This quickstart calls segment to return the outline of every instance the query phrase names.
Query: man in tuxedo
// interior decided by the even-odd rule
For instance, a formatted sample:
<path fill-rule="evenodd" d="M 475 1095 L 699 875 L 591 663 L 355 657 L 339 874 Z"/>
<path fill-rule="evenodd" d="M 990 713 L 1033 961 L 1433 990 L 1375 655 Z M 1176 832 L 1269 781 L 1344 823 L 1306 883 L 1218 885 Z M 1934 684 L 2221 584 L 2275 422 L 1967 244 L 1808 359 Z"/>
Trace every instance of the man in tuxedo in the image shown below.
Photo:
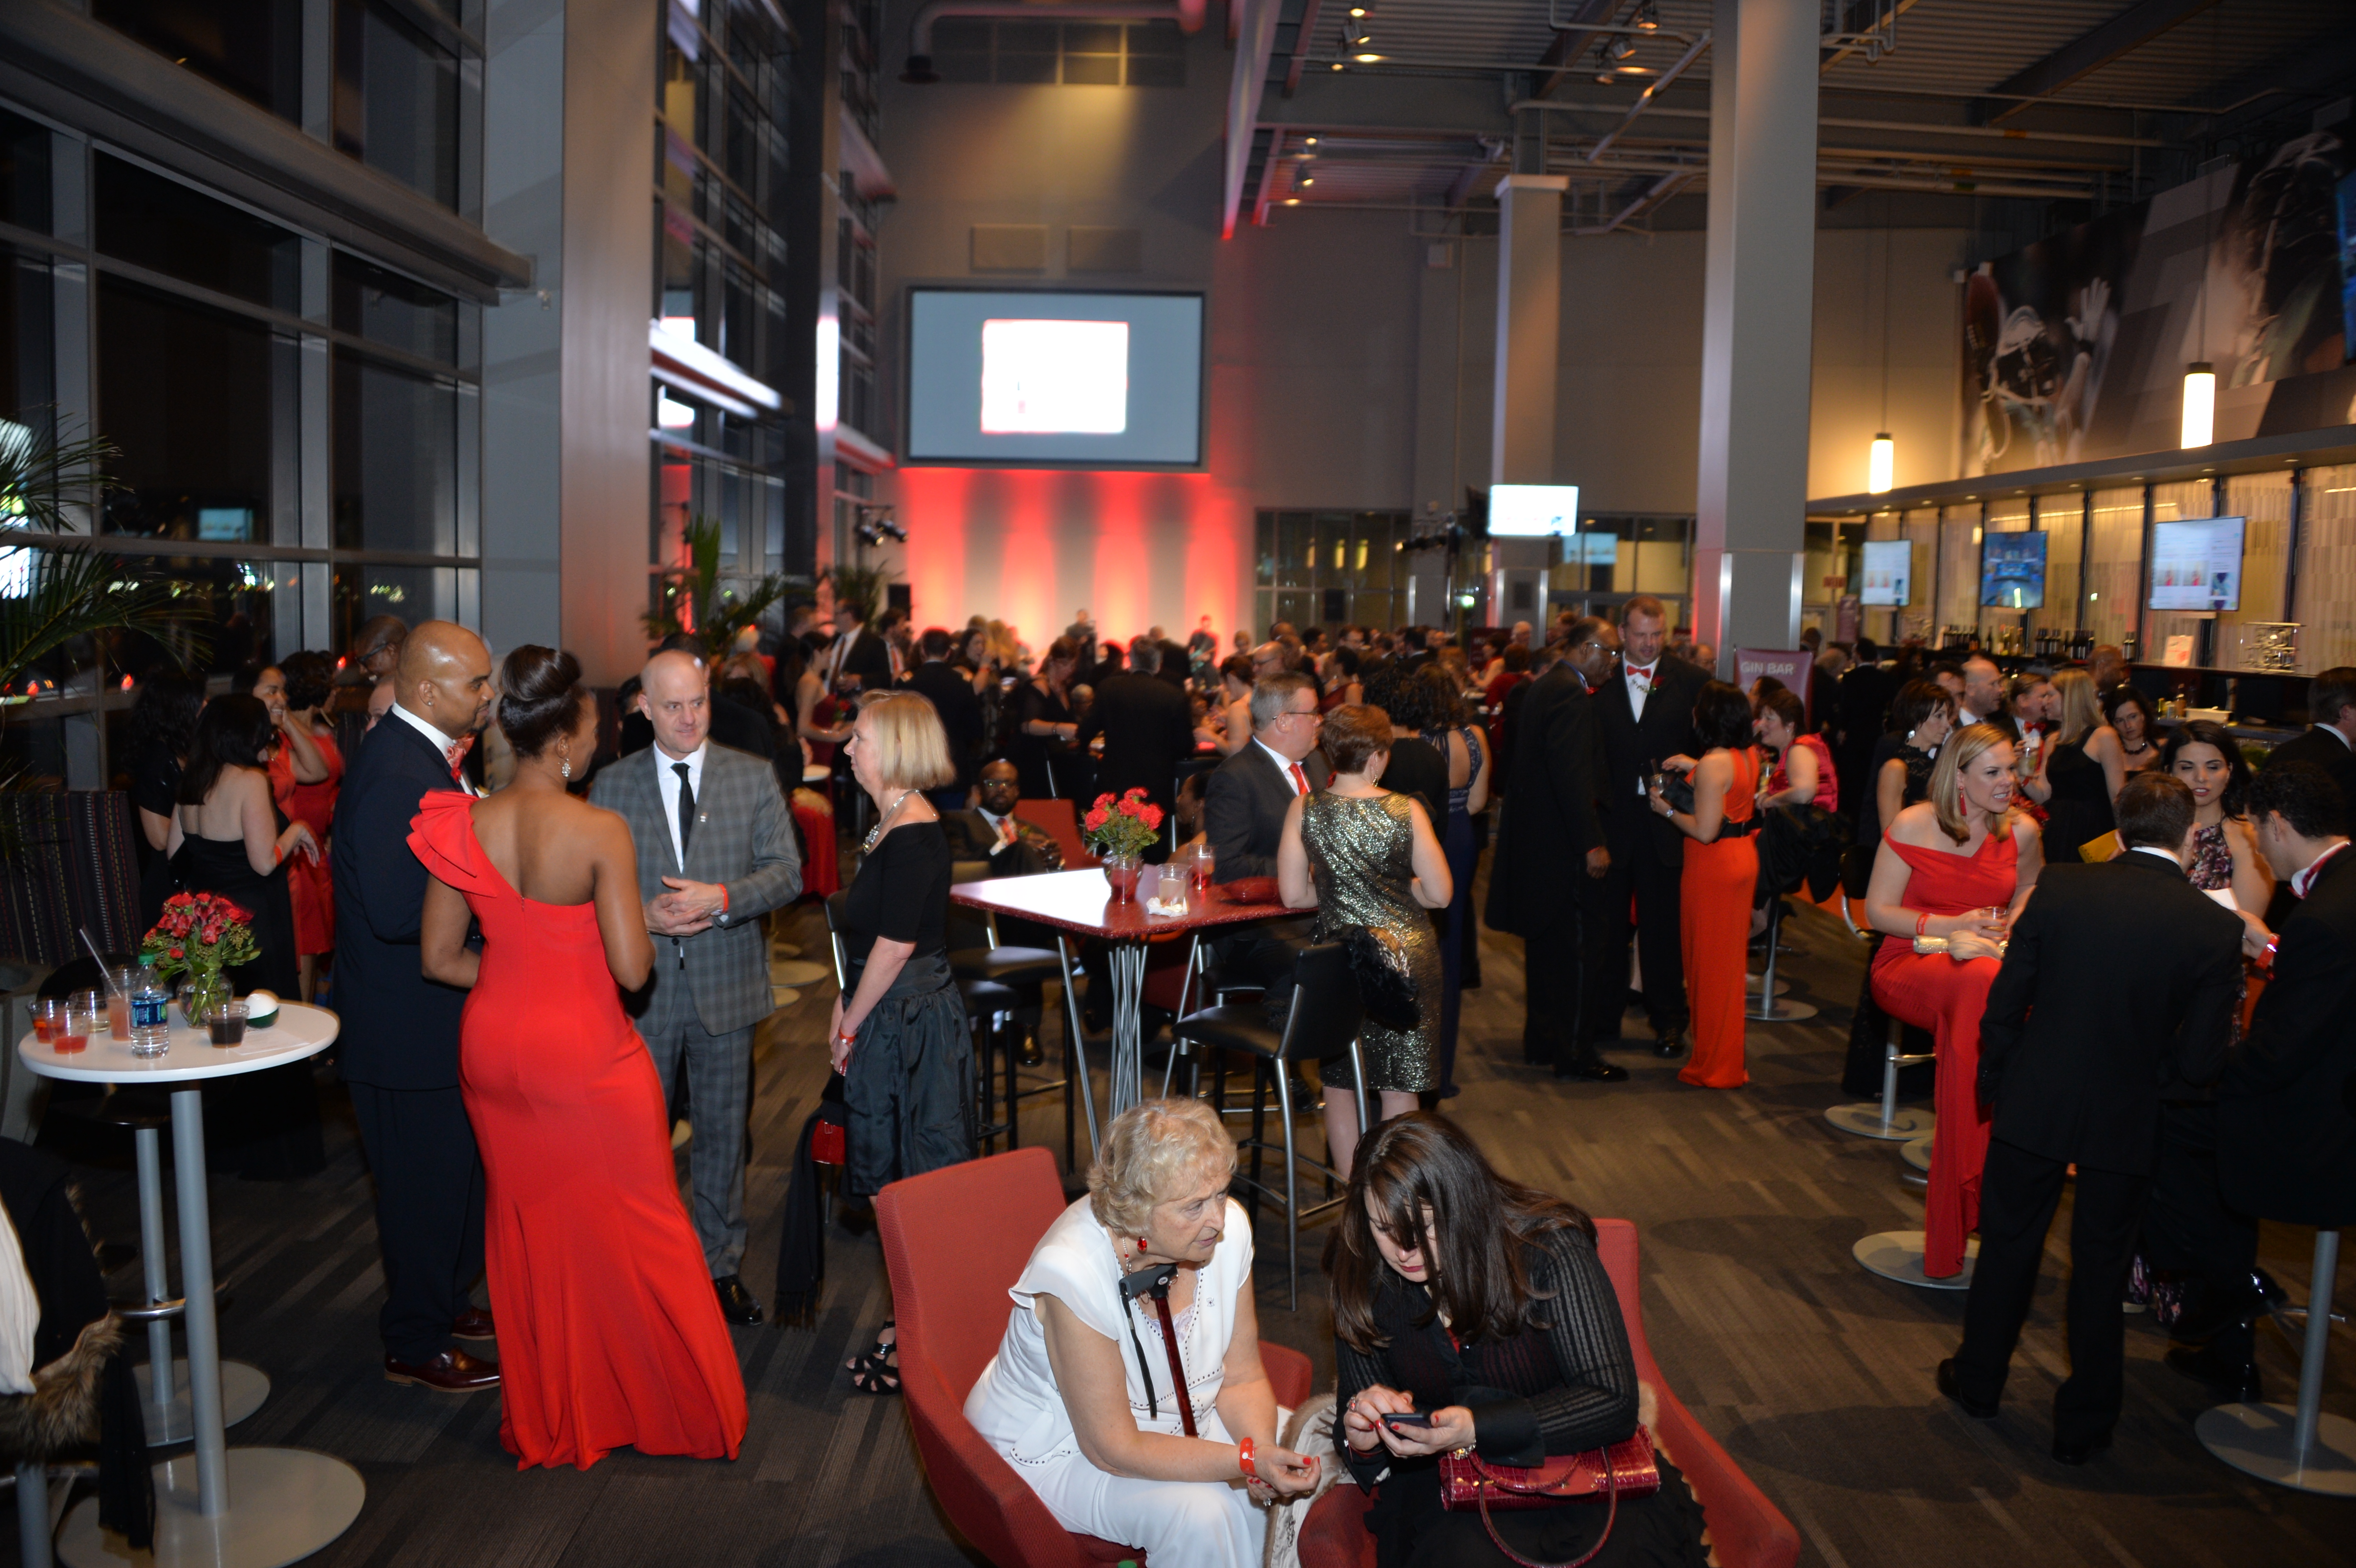
<path fill-rule="evenodd" d="M 332 858 L 338 933 L 336 980 L 341 1023 L 337 1055 L 373 1179 L 387 1297 L 380 1317 L 386 1378 L 451 1393 L 498 1387 L 498 1368 L 457 1346 L 493 1338 L 490 1314 L 472 1306 L 468 1294 L 484 1267 L 485 1177 L 459 1087 L 460 1019 L 466 993 L 423 978 L 419 934 L 428 873 L 408 846 L 409 825 L 427 792 L 470 788 L 460 764 L 487 719 L 492 699 L 490 654 L 474 632 L 450 623 L 426 622 L 409 633 L 391 674 L 396 701 L 348 766 L 335 810 Z"/>
<path fill-rule="evenodd" d="M 1105 741 L 1098 775 L 1099 791 L 1119 795 L 1141 786 L 1150 801 L 1168 813 L 1173 808 L 1176 764 L 1194 751 L 1192 709 L 1183 691 L 1161 678 L 1163 645 L 1141 637 L 1132 645 L 1130 669 L 1104 679 L 1076 732 L 1076 742 L 1085 748 L 1100 733 Z M 1157 861 L 1166 857 L 1166 845 L 1157 842 L 1146 858 Z"/>
<path fill-rule="evenodd" d="M 1836 763 L 1841 800 L 1853 816 L 1861 808 L 1870 791 L 1869 776 L 1874 748 L 1885 730 L 1889 710 L 1899 686 L 1895 676 L 1879 667 L 1879 647 L 1869 639 L 1859 638 L 1855 647 L 1856 664 L 1840 677 L 1835 696 Z"/>
<path fill-rule="evenodd" d="M 2323 671 L 2311 680 L 2307 699 L 2311 727 L 2300 735 L 2276 747 L 2265 759 L 2267 767 L 2302 762 L 2319 766 L 2332 779 L 2345 800 L 2356 801 L 2356 667 L 2339 667 Z"/>
<path fill-rule="evenodd" d="M 856 677 L 861 690 L 888 689 L 894 683 L 894 671 L 890 651 L 882 637 L 865 628 L 859 606 L 839 602 L 834 617 L 839 631 L 823 664 L 829 686 L 836 688 L 844 679 Z"/>
<path fill-rule="evenodd" d="M 738 1276 L 746 1238 L 744 1189 L 753 1031 L 775 1008 L 763 915 L 798 896 L 802 873 L 792 820 L 772 768 L 755 757 L 710 741 L 709 666 L 682 650 L 657 653 L 642 672 L 641 699 L 654 728 L 654 744 L 599 772 L 591 787 L 592 803 L 621 814 L 633 833 L 647 928 L 657 937 L 656 962 L 647 987 L 626 1001 L 657 1070 L 668 1104 L 683 1060 L 692 1134 L 691 1212 L 723 1314 L 733 1324 L 757 1325 L 763 1310 Z"/>
<path fill-rule="evenodd" d="M 1213 881 L 1225 884 L 1247 878 L 1274 878 L 1282 827 L 1292 800 L 1326 785 L 1331 773 L 1316 743 L 1322 723 L 1316 682 L 1298 671 L 1281 671 L 1256 681 L 1250 701 L 1254 738 L 1209 773 L 1204 816 L 1205 839 L 1215 857 Z M 1292 958 L 1309 926 L 1304 921 L 1277 921 L 1221 938 L 1215 959 L 1227 973 L 1264 982 L 1272 996 L 1290 987 Z"/>
<path fill-rule="evenodd" d="M 937 627 L 926 630 L 918 643 L 923 660 L 908 677 L 907 687 L 930 700 L 942 725 L 958 776 L 955 784 L 927 793 L 935 806 L 945 813 L 962 809 L 975 780 L 984 723 L 982 706 L 968 674 L 948 661 L 953 644 L 949 632 Z"/>
<path fill-rule="evenodd" d="M 1631 936 L 1629 912 L 1633 901 L 1635 941 L 1640 944 L 1644 1006 L 1660 1057 L 1678 1055 L 1689 1013 L 1685 993 L 1680 926 L 1683 837 L 1665 818 L 1644 806 L 1646 780 L 1665 758 L 1700 754 L 1691 711 L 1708 674 L 1693 665 L 1665 656 L 1667 611 L 1658 599 L 1642 594 L 1627 601 L 1622 611 L 1620 671 L 1601 681 L 1598 696 L 1606 773 L 1605 830 L 1609 857 L 1600 968 L 1623 977 Z M 1591 1008 L 1598 1040 L 1615 1039 L 1621 1009 L 1609 985 Z"/>
<path fill-rule="evenodd" d="M 2046 1235 L 2072 1164 L 2076 1168 L 2066 1329 L 2072 1374 L 2055 1394 L 2053 1457 L 2076 1466 L 2109 1445 L 2123 1398 L 2123 1330 L 2118 1300 L 2151 1187 L 2164 1084 L 2209 1083 L 2223 1066 L 2238 993 L 2244 923 L 2187 881 L 2196 813 L 2191 792 L 2173 776 L 2146 772 L 2131 777 L 2115 803 L 2123 854 L 2107 863 L 2048 865 L 2015 924 L 1982 1019 L 1979 1097 L 1993 1106 L 1992 1136 L 1982 1178 L 1979 1255 L 1965 1306 L 1963 1345 L 1938 1371 L 1938 1387 L 1973 1416 L 1993 1419 L 2039 1273 Z"/>
<path fill-rule="evenodd" d="M 1622 998 L 1625 969 L 1594 961 L 1605 944 L 1588 940 L 1589 931 L 1609 925 L 1603 902 L 1612 859 L 1602 824 L 1609 805 L 1591 685 L 1607 677 L 1618 651 L 1618 635 L 1607 621 L 1591 616 L 1575 623 L 1558 658 L 1543 676 L 1515 690 L 1527 692 L 1515 714 L 1515 760 L 1497 834 L 1485 919 L 1491 927 L 1525 938 L 1526 992 L 1523 1048 L 1526 1063 L 1552 1065 L 1556 1075 L 1608 1083 L 1627 1078 L 1626 1069 L 1603 1062 L 1596 1051 L 1597 1037 L 1612 1033 L 1592 1016 Z"/>
<path fill-rule="evenodd" d="M 1987 655 L 1974 653 L 1964 661 L 1961 670 L 1963 684 L 1956 723 L 1958 729 L 1976 723 L 1991 723 L 2012 733 L 2018 733 L 2007 710 L 2005 681 L 2000 669 Z"/>

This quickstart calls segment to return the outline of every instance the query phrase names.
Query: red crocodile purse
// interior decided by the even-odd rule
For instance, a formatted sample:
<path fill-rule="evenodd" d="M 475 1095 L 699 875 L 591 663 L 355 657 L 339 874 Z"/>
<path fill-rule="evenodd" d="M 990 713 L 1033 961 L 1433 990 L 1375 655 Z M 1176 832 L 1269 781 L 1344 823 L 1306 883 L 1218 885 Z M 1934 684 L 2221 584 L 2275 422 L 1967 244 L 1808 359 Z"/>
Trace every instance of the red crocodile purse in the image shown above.
<path fill-rule="evenodd" d="M 1621 1498 L 1642 1499 L 1657 1492 L 1662 1482 L 1650 1435 L 1640 1425 L 1631 1437 L 1608 1447 L 1549 1459 L 1537 1467 L 1508 1467 L 1485 1461 L 1469 1450 L 1459 1449 L 1439 1456 L 1442 1507 L 1458 1511 L 1480 1510 L 1492 1541 L 1504 1555 L 1522 1568 L 1583 1568 L 1608 1541 Z M 1607 1498 L 1610 1509 L 1602 1534 L 1588 1553 L 1566 1564 L 1540 1564 L 1514 1552 L 1500 1537 L 1488 1517 L 1492 1510 L 1550 1508 L 1565 1502 L 1590 1501 L 1599 1497 Z"/>

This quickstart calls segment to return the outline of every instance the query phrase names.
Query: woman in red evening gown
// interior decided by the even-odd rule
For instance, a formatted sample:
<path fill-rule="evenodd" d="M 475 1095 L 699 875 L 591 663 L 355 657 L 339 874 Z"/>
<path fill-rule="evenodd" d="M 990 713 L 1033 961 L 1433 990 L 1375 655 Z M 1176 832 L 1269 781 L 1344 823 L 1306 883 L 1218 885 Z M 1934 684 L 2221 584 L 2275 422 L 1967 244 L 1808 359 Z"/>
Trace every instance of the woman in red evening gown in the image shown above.
<path fill-rule="evenodd" d="M 1990 1125 L 1976 1093 L 1980 1021 L 2009 924 L 2029 896 L 2042 864 L 2039 831 L 2032 818 L 2015 807 L 2015 749 L 2002 731 L 1985 724 L 1962 729 L 1943 746 L 1925 800 L 1902 810 L 1885 830 L 1866 899 L 1869 923 L 1888 935 L 1872 963 L 1871 989 L 1875 1002 L 1894 1018 L 1935 1033 L 1935 1133 L 1925 1206 L 1924 1275 L 1932 1278 L 1952 1278 L 1964 1265 L 1967 1236 L 1976 1227 L 1980 1182 Z M 1912 942 L 1917 936 L 1944 939 L 1945 952 L 1916 953 Z"/>
<path fill-rule="evenodd" d="M 653 962 L 630 833 L 619 816 L 570 797 L 566 786 L 594 753 L 596 717 L 572 655 L 525 645 L 502 664 L 498 720 L 517 755 L 514 782 L 487 799 L 444 791 L 424 796 L 409 841 L 430 872 L 421 937 L 427 976 L 469 989 L 461 1034 L 461 1091 L 487 1168 L 487 1266 L 502 1373 L 501 1443 L 526 1466 L 591 1466 L 615 1446 L 705 1458 L 737 1455 L 748 1413 L 739 1364 L 678 1188 L 663 1101 L 650 1057 L 622 1009 L 616 988 L 642 986 Z M 479 957 L 465 947 L 470 912 L 485 936 Z"/>
<path fill-rule="evenodd" d="M 273 802 L 287 820 L 305 823 L 323 851 L 315 860 L 302 857 L 288 864 L 288 891 L 293 909 L 303 1001 L 313 1000 L 319 960 L 331 953 L 334 945 L 334 897 L 327 846 L 345 763 L 325 714 L 335 668 L 323 653 L 303 652 L 290 655 L 278 670 L 282 694 L 272 716 L 284 739 L 272 758 L 269 773 Z M 298 776 L 295 736 L 306 740 L 316 757 L 312 771 L 324 770 L 325 776 L 314 783 Z"/>
<path fill-rule="evenodd" d="M 1740 688 L 1713 679 L 1697 695 L 1693 716 L 1695 732 L 1707 750 L 1689 768 L 1694 804 L 1691 813 L 1673 810 L 1658 789 L 1649 790 L 1650 805 L 1695 842 L 1686 848 L 1680 881 L 1681 942 L 1694 1043 L 1691 1059 L 1678 1075 L 1681 1082 L 1697 1086 L 1730 1089 L 1747 1084 L 1745 1027 L 1746 956 L 1750 913 L 1758 870 L 1754 829 L 1758 768 L 1751 706 Z"/>

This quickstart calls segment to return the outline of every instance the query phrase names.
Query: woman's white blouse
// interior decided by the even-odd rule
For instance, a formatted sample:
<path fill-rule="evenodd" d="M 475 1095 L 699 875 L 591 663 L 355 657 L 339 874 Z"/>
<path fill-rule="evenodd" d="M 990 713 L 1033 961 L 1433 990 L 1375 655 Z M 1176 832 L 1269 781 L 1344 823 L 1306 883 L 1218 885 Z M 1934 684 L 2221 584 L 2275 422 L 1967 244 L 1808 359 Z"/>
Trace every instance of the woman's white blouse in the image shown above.
<path fill-rule="evenodd" d="M 1132 1413 L 1140 1429 L 1182 1435 L 1183 1428 L 1171 1392 L 1168 1358 L 1162 1343 L 1158 1316 L 1148 1298 L 1126 1305 L 1119 1294 L 1120 1266 L 1112 1244 L 1084 1196 L 1063 1212 L 1044 1235 L 1010 1294 L 1015 1303 L 1000 1351 L 984 1370 L 965 1403 L 965 1414 L 985 1441 L 1017 1467 L 1058 1461 L 1077 1452 L 1072 1418 L 1055 1383 L 1036 1305 L 1038 1296 L 1053 1295 L 1087 1328 L 1117 1342 Z M 1222 1238 L 1209 1262 L 1196 1271 L 1195 1304 L 1177 1320 L 1181 1355 L 1199 1432 L 1205 1437 L 1221 1429 L 1212 1408 L 1222 1388 L 1225 1359 L 1232 1337 L 1237 1303 L 1250 1285 L 1252 1243 L 1248 1219 L 1240 1205 L 1229 1199 Z M 1130 1331 L 1133 1325 L 1152 1375 L 1159 1416 L 1151 1416 Z"/>

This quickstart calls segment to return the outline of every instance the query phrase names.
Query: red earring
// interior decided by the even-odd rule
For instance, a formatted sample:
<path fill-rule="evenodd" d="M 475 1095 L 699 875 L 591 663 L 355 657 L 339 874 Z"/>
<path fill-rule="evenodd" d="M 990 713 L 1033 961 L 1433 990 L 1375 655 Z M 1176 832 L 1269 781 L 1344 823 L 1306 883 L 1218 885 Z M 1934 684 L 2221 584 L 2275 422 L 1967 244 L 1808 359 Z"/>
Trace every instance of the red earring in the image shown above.
<path fill-rule="evenodd" d="M 1137 1240 L 1137 1248 L 1141 1254 L 1146 1251 L 1148 1246 L 1147 1239 L 1140 1236 Z"/>

